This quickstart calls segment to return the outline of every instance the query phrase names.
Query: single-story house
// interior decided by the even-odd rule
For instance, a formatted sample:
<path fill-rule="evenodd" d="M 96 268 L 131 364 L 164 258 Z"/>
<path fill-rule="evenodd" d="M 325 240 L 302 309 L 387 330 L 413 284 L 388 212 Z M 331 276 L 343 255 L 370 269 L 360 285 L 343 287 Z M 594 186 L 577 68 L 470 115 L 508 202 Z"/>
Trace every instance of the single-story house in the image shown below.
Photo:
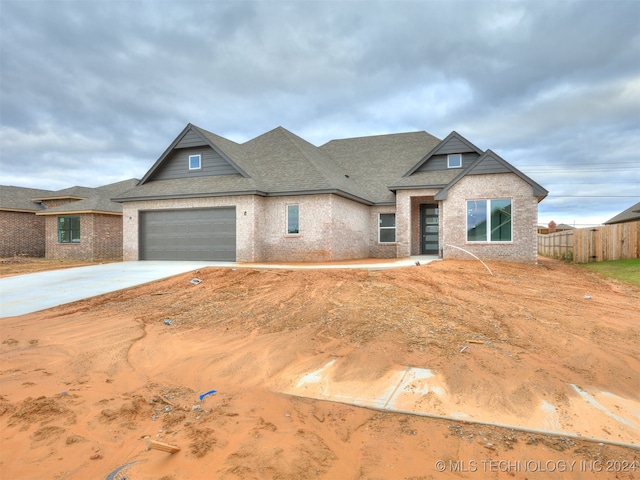
<path fill-rule="evenodd" d="M 553 220 L 546 226 L 542 225 L 538 225 L 537 230 L 538 234 L 547 234 L 556 233 L 573 230 L 576 228 L 572 226 L 567 224 L 560 223 L 562 224 L 556 224 Z"/>
<path fill-rule="evenodd" d="M 0 257 L 11 257 L 17 255 L 36 257 L 45 257 L 45 217 L 36 216 L 37 212 L 45 208 L 39 203 L 32 199 L 53 193 L 48 190 L 36 189 L 13 186 L 0 186 Z"/>
<path fill-rule="evenodd" d="M 123 255 L 125 260 L 216 260 L 246 262 L 292 261 L 305 262 L 369 258 L 402 258 L 414 255 L 437 255 L 444 258 L 470 258 L 461 248 L 485 259 L 530 262 L 536 261 L 537 242 L 536 237 L 537 205 L 549 192 L 490 150 L 482 150 L 454 131 L 441 141 L 425 131 L 333 140 L 319 147 L 280 127 L 240 144 L 188 123 L 133 189 L 112 199 L 123 204 Z"/>
<path fill-rule="evenodd" d="M 640 221 L 640 202 L 639 202 L 613 217 L 604 223 L 608 225 L 614 224 L 630 222 Z"/>
<path fill-rule="evenodd" d="M 122 260 L 122 205 L 109 199 L 129 190 L 139 182 L 136 178 L 95 188 L 77 186 L 57 191 L 44 190 L 10 186 L 0 186 L 0 256 L 5 257 L 22 255 L 60 259 L 95 260 Z"/>

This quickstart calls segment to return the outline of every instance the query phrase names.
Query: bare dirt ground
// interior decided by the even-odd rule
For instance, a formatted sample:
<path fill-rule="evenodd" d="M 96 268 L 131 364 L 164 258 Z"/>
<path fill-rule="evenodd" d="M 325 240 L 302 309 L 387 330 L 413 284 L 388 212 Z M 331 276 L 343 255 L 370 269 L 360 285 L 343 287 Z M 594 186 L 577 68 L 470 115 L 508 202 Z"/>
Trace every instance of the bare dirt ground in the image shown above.
<path fill-rule="evenodd" d="M 15 479 L 298 479 L 581 478 L 640 479 L 640 433 L 613 420 L 609 424 L 570 408 L 578 395 L 566 386 L 595 389 L 636 405 L 640 398 L 640 288 L 601 278 L 560 262 L 541 258 L 538 265 L 490 263 L 494 277 L 478 262 L 447 261 L 390 270 L 330 270 L 208 269 L 24 316 L 0 319 L 0 478 Z M 403 365 L 434 370 L 448 387 L 449 398 L 491 413 L 496 418 L 527 418 L 543 400 L 556 407 L 559 418 L 594 437 L 612 440 L 600 442 L 452 420 L 401 414 L 288 395 L 302 374 L 315 370 L 335 359 L 332 380 L 337 383 L 372 382 Z M 181 447 L 175 455 L 146 446 L 153 440 Z M 439 398 L 425 394 L 425 405 L 437 412 Z M 213 389 L 218 393 L 199 399 L 199 395 Z M 195 275 L 203 281 L 197 286 L 189 282 Z"/>
<path fill-rule="evenodd" d="M 38 258 L 17 256 L 0 259 L 0 277 L 25 274 L 57 269 L 71 268 L 76 267 L 99 264 L 108 262 L 68 260 Z"/>

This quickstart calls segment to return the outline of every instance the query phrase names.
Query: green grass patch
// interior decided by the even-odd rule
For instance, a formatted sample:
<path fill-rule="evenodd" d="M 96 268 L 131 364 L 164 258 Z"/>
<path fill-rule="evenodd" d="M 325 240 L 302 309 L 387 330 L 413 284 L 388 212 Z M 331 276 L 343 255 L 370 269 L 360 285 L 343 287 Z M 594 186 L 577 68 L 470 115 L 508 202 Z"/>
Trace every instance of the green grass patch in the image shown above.
<path fill-rule="evenodd" d="M 587 270 L 592 271 L 606 278 L 613 278 L 625 282 L 640 286 L 640 259 L 632 259 L 628 260 L 611 261 L 601 262 L 596 262 L 584 264 L 580 264 L 579 266 Z"/>

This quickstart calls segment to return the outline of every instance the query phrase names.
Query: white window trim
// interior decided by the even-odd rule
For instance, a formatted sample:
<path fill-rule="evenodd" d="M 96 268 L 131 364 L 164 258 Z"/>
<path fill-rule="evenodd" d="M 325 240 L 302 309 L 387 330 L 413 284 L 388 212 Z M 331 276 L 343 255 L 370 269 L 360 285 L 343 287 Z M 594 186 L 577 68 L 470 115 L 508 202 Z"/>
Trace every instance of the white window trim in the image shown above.
<path fill-rule="evenodd" d="M 397 214 L 394 212 L 382 212 L 378 214 L 378 243 L 385 245 L 392 245 L 397 243 Z M 389 214 L 395 215 L 396 224 L 392 227 L 383 227 L 380 225 L 381 221 L 381 215 L 391 215 Z M 395 241 L 391 242 L 386 242 L 381 240 L 380 235 L 382 229 L 387 230 L 393 229 L 395 234 Z"/>
<path fill-rule="evenodd" d="M 285 207 L 285 235 L 289 237 L 293 237 L 300 236 L 301 227 L 300 223 L 300 213 L 301 211 L 300 204 L 287 204 Z M 289 207 L 293 207 L 298 206 L 298 233 L 289 233 Z"/>
<path fill-rule="evenodd" d="M 195 155 L 189 155 L 188 163 L 189 169 L 190 170 L 201 170 L 202 166 L 202 162 L 201 155 L 199 154 Z M 196 167 L 192 167 L 191 164 L 191 159 L 195 157 L 199 158 L 198 159 L 198 166 Z"/>
<path fill-rule="evenodd" d="M 513 198 L 505 197 L 500 198 L 489 198 L 469 199 L 465 199 L 465 243 L 470 244 L 487 244 L 506 245 L 513 244 L 514 232 L 514 203 Z M 495 200 L 509 200 L 511 204 L 511 241 L 491 241 L 491 227 L 490 202 Z M 486 202 L 487 226 L 487 239 L 485 240 L 476 241 L 468 240 L 468 222 L 467 203 L 470 201 L 482 201 Z"/>
<path fill-rule="evenodd" d="M 460 153 L 456 154 L 451 154 L 447 155 L 447 168 L 462 168 L 462 154 Z M 460 165 L 452 166 L 451 163 L 451 157 L 453 156 L 459 156 L 460 161 L 459 164 Z"/>

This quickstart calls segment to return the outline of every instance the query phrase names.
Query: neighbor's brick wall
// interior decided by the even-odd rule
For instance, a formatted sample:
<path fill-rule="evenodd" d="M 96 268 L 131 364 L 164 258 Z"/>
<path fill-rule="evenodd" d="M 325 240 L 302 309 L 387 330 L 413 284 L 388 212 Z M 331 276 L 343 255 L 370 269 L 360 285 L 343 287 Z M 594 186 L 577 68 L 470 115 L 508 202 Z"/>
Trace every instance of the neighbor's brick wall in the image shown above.
<path fill-rule="evenodd" d="M 122 260 L 123 254 L 122 219 L 122 215 L 115 215 L 93 214 L 93 256 L 92 260 Z"/>
<path fill-rule="evenodd" d="M 46 257 L 53 259 L 67 259 L 95 261 L 100 260 L 122 260 L 122 217 L 118 215 L 92 214 L 79 214 L 80 220 L 80 243 L 58 243 L 58 215 L 45 215 L 46 221 Z"/>
<path fill-rule="evenodd" d="M 486 175 L 468 175 L 449 190 L 447 200 L 442 202 L 441 215 L 441 230 L 444 234 L 443 238 L 444 258 L 474 259 L 472 257 L 456 249 L 447 247 L 446 244 L 455 245 L 471 252 L 483 260 L 487 259 L 524 262 L 535 262 L 537 257 L 537 235 L 535 227 L 537 223 L 537 200 L 533 195 L 532 187 L 514 174 L 488 174 Z M 499 199 L 508 198 L 512 199 L 513 242 L 507 243 L 467 243 L 466 238 L 466 200 L 483 199 Z"/>
<path fill-rule="evenodd" d="M 0 211 L 0 257 L 10 257 L 16 255 L 26 255 L 36 257 L 43 257 L 45 254 L 45 218 L 29 212 L 18 212 Z"/>

